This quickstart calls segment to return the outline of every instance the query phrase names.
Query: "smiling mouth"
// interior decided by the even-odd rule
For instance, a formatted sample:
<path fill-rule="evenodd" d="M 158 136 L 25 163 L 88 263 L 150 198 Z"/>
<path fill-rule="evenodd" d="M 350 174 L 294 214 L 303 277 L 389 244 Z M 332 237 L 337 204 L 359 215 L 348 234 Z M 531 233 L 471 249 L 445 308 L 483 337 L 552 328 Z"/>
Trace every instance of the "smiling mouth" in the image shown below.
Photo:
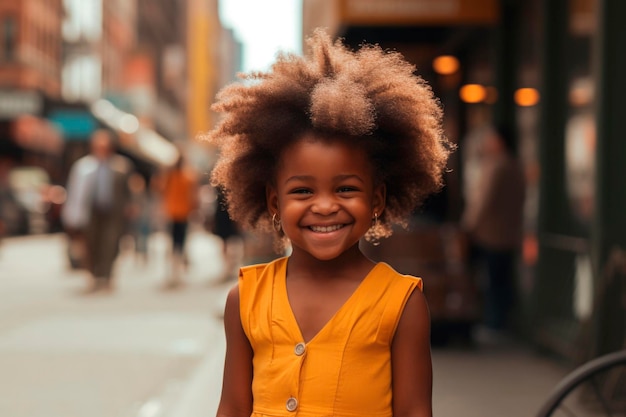
<path fill-rule="evenodd" d="M 315 232 L 320 233 L 328 233 L 333 232 L 340 229 L 344 227 L 344 225 L 342 224 L 336 224 L 338 225 L 326 226 L 309 226 L 309 230 L 310 229 Z"/>

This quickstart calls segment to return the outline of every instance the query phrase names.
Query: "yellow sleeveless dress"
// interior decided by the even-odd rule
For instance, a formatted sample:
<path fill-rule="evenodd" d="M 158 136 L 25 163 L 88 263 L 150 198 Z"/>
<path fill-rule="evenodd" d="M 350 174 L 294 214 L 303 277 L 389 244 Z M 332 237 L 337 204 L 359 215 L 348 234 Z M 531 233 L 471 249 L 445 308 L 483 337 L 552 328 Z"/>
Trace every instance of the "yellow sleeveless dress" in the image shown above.
<path fill-rule="evenodd" d="M 415 288 L 423 289 L 421 279 L 400 274 L 384 263 L 378 263 L 364 279 L 352 295 L 315 337 L 305 344 L 288 301 L 286 285 L 286 273 L 287 257 L 269 263 L 242 268 L 239 279 L 240 311 L 242 325 L 254 351 L 253 366 L 253 417 L 282 416 L 321 417 L 326 416 L 349 417 L 392 417 L 391 366 L 390 349 L 393 336 L 407 299 Z"/>

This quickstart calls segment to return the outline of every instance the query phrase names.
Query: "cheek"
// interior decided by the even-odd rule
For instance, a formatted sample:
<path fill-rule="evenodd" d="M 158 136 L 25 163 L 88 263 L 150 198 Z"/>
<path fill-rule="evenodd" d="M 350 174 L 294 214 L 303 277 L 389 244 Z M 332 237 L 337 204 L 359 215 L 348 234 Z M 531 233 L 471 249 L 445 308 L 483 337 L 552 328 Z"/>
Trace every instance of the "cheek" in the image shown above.
<path fill-rule="evenodd" d="M 373 210 L 373 203 L 371 199 L 364 199 L 362 200 L 354 201 L 347 205 L 346 206 L 350 212 L 352 212 L 354 216 L 357 216 L 361 218 L 366 217 L 368 218 L 371 217 Z"/>
<path fill-rule="evenodd" d="M 300 216 L 302 212 L 306 210 L 306 207 L 302 204 L 300 204 L 296 201 L 289 200 L 280 202 L 278 207 L 282 217 L 290 217 L 292 218 Z"/>

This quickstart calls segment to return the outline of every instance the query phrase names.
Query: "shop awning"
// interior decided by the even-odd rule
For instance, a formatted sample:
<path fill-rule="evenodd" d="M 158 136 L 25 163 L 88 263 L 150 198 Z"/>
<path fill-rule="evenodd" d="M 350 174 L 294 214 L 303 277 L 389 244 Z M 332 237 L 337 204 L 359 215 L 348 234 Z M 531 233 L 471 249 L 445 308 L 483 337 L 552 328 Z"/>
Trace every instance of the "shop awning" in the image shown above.
<path fill-rule="evenodd" d="M 139 127 L 136 132 L 129 134 L 125 132 L 118 132 L 121 138 L 120 143 L 124 150 L 155 165 L 165 168 L 173 166 L 178 159 L 179 155 L 178 148 L 168 140 L 150 128 Z"/>
<path fill-rule="evenodd" d="M 115 131 L 120 138 L 120 145 L 123 150 L 160 167 L 170 167 L 175 164 L 179 156 L 179 149 L 171 142 L 152 129 L 141 125 L 137 117 L 130 113 L 122 111 L 109 101 L 104 99 L 99 99 L 91 105 L 91 110 L 94 116 L 105 125 Z"/>
<path fill-rule="evenodd" d="M 45 119 L 36 116 L 28 115 L 22 115 L 13 120 L 11 128 L 13 141 L 20 147 L 27 150 L 53 155 L 58 155 L 62 152 L 64 144 L 60 133 L 52 123 Z"/>

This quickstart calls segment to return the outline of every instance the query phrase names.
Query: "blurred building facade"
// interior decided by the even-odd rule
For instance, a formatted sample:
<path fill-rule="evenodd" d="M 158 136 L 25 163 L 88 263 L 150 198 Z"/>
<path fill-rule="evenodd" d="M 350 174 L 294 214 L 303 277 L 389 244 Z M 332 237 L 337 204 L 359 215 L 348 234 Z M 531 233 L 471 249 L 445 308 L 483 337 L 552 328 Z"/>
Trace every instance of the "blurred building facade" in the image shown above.
<path fill-rule="evenodd" d="M 626 44 L 617 16 L 626 14 L 625 3 L 618 0 L 474 0 L 331 0 L 303 0 L 303 34 L 305 38 L 317 26 L 327 27 L 333 36 L 342 37 L 351 48 L 368 41 L 402 53 L 430 84 L 444 106 L 446 135 L 460 147 L 451 160 L 444 193 L 429 201 L 420 216 L 441 225 L 457 224 L 472 177 L 470 153 L 474 137 L 488 124 L 504 124 L 514 128 L 517 139 L 517 152 L 525 167 L 528 188 L 525 215 L 526 232 L 517 279 L 519 302 L 516 309 L 516 330 L 531 342 L 572 361 L 580 361 L 605 352 L 625 347 L 625 277 L 626 222 L 622 216 L 626 209 L 626 174 L 623 161 L 626 143 L 620 136 L 625 127 L 623 98 L 626 93 L 626 83 L 616 74 L 626 66 L 622 52 Z M 462 306 L 463 285 L 440 297 L 442 305 Z"/>
<path fill-rule="evenodd" d="M 0 20 L 2 24 L 2 44 L 1 57 L 3 64 L 0 70 L 2 87 L 39 90 L 50 96 L 57 96 L 60 91 L 60 78 L 61 52 L 60 43 L 63 14 L 62 0 L 45 1 L 41 0 L 27 0 L 19 2 L 1 2 L 0 7 Z"/>
<path fill-rule="evenodd" d="M 66 55 L 63 84 L 64 96 L 57 108 L 60 117 L 56 118 L 64 129 L 69 146 L 65 160 L 66 167 L 87 151 L 87 140 L 95 127 L 107 127 L 118 135 L 122 151 L 132 158 L 144 174 L 172 163 L 178 154 L 169 137 L 165 137 L 154 129 L 155 105 L 158 101 L 158 81 L 156 63 L 160 63 L 156 54 L 163 51 L 164 42 L 173 42 L 172 38 L 152 37 L 151 24 L 159 24 L 161 8 L 170 12 L 172 2 L 151 2 L 148 6 L 139 1 L 65 0 L 66 14 L 64 38 Z"/>
<path fill-rule="evenodd" d="M 62 0 L 29 0 L 17 2 L 0 0 L 0 153 L 17 161 L 44 166 L 54 175 L 58 174 L 54 168 L 54 160 L 61 153 L 63 145 L 59 132 L 46 118 L 50 101 L 59 97 L 61 88 L 60 77 L 62 61 L 61 38 L 61 27 L 64 14 Z"/>
<path fill-rule="evenodd" d="M 64 102 L 60 107 L 75 113 L 72 122 L 82 118 L 82 125 L 89 131 L 93 121 L 86 123 L 87 118 L 95 119 L 95 125 L 103 125 L 117 132 L 123 150 L 147 173 L 173 164 L 180 150 L 192 146 L 195 134 L 209 129 L 214 122 L 210 105 L 223 77 L 223 62 L 231 62 L 238 57 L 220 56 L 234 50 L 221 48 L 223 41 L 216 0 L 147 0 L 117 1 L 89 0 L 85 1 L 65 0 L 66 10 L 65 63 Z M 76 154 L 84 153 L 84 140 L 88 135 L 75 135 Z M 76 36 L 75 32 L 82 30 L 85 34 Z"/>
<path fill-rule="evenodd" d="M 120 151 L 133 159 L 139 171 L 147 176 L 174 163 L 181 149 L 193 148 L 194 164 L 210 165 L 214 150 L 193 141 L 196 134 L 209 130 L 215 121 L 209 107 L 222 84 L 231 80 L 241 61 L 241 47 L 231 33 L 223 28 L 219 20 L 217 0 L 26 0 L 22 1 L 0 0 L 0 154 L 18 166 L 37 166 L 48 174 L 51 182 L 63 185 L 71 163 L 88 152 L 88 139 L 95 129 L 103 127 L 114 131 L 119 139 Z"/>
<path fill-rule="evenodd" d="M 141 12 L 138 16 L 138 45 L 134 59 L 127 65 L 133 68 L 127 72 L 126 91 L 132 91 L 131 97 L 134 113 L 147 124 L 175 142 L 185 140 L 187 135 L 185 119 L 186 101 L 185 71 L 186 65 L 186 2 L 177 0 L 166 0 L 158 2 L 147 0 L 138 0 L 138 8 Z M 146 61 L 142 69 L 142 61 Z"/>
<path fill-rule="evenodd" d="M 186 123 L 189 137 L 194 138 L 210 130 L 217 120 L 215 114 L 209 109 L 217 93 L 226 79 L 230 78 L 230 74 L 232 70 L 231 64 L 241 62 L 238 53 L 238 44 L 228 31 L 224 29 L 220 22 L 218 8 L 218 0 L 188 0 L 186 19 L 187 17 L 186 35 L 187 65 L 184 75 L 188 81 L 186 93 Z M 209 169 L 213 164 L 215 157 L 215 149 L 207 147 L 207 145 L 194 141 L 188 154 L 191 164 Z"/>

